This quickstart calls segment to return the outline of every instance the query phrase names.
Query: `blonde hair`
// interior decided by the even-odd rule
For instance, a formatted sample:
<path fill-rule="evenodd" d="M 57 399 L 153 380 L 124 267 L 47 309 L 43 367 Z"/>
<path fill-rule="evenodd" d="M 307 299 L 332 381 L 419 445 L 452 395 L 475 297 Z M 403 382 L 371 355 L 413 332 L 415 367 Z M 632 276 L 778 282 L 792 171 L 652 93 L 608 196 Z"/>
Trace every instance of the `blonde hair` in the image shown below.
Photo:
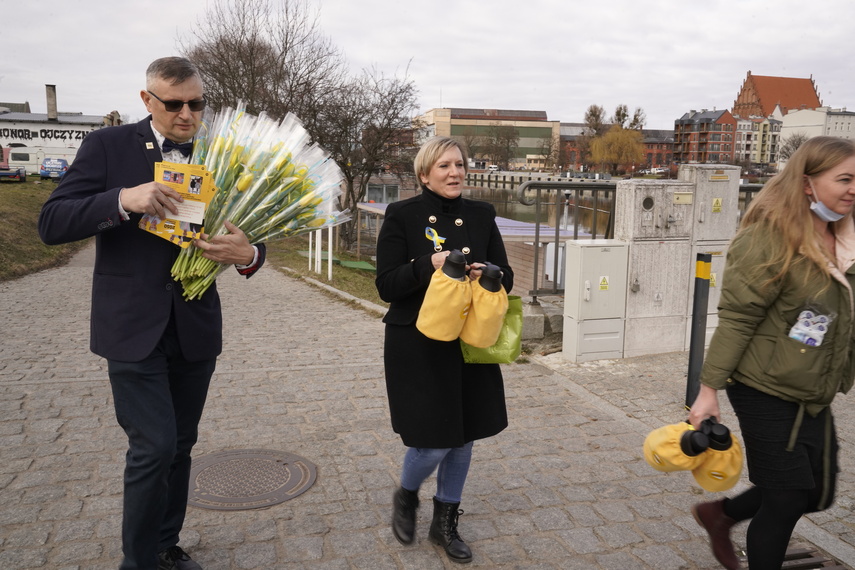
<path fill-rule="evenodd" d="M 468 154 L 464 145 L 453 138 L 441 136 L 435 136 L 424 143 L 419 150 L 414 160 L 414 170 L 417 178 L 420 182 L 422 176 L 428 176 L 431 169 L 444 153 L 451 148 L 456 148 L 460 150 L 463 161 L 464 172 L 468 172 Z"/>
<path fill-rule="evenodd" d="M 740 231 L 756 223 L 767 223 L 779 238 L 772 256 L 763 268 L 775 266 L 780 269 L 765 285 L 783 277 L 794 264 L 804 261 L 812 263 L 826 277 L 830 276 L 826 259 L 834 259 L 824 246 L 821 237 L 816 235 L 809 199 L 805 193 L 805 178 L 822 174 L 855 154 L 855 142 L 849 140 L 824 136 L 807 139 L 793 154 L 783 170 L 769 181 L 751 203 L 740 224 Z M 853 223 L 848 216 L 847 223 Z M 812 272 L 806 272 L 807 278 Z"/>

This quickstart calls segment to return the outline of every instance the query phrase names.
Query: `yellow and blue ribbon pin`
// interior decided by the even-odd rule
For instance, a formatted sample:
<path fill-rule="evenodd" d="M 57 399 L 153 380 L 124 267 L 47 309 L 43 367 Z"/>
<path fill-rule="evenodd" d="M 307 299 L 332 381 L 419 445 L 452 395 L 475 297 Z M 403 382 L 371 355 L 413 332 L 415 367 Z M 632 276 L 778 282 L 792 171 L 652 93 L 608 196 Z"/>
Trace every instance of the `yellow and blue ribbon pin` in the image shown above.
<path fill-rule="evenodd" d="M 435 249 L 440 250 L 442 245 L 446 240 L 446 238 L 440 236 L 436 230 L 429 226 L 425 228 L 425 237 L 433 242 Z"/>

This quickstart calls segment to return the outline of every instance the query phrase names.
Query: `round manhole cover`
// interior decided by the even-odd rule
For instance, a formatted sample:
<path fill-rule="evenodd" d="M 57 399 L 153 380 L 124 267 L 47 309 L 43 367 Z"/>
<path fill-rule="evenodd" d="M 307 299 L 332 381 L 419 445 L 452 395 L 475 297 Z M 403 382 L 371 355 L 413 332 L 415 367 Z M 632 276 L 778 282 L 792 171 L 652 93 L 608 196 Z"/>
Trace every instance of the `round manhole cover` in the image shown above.
<path fill-rule="evenodd" d="M 266 507 L 283 502 L 301 494 L 314 484 L 317 474 L 316 467 L 302 457 L 284 452 L 265 450 L 231 450 L 208 454 L 193 460 L 190 476 L 189 504 L 198 507 L 216 510 L 243 510 Z"/>

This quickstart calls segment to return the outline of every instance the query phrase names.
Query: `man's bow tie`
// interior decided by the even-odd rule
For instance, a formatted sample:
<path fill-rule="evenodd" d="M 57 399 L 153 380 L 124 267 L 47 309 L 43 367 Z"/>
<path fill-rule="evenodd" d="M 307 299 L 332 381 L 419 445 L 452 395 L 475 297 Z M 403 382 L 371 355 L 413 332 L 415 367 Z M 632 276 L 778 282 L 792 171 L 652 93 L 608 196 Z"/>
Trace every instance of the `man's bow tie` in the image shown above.
<path fill-rule="evenodd" d="M 168 139 L 165 139 L 162 148 L 163 153 L 167 153 L 173 150 L 177 150 L 181 152 L 184 157 L 188 157 L 191 153 L 193 144 L 192 141 L 184 143 L 176 143 Z"/>

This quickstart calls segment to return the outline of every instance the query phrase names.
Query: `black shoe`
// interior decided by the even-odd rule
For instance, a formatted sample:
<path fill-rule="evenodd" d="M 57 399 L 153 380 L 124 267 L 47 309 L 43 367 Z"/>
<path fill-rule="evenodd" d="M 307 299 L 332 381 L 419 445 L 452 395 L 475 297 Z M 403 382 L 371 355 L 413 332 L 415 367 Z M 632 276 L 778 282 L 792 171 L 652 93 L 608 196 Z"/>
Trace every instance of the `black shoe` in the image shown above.
<path fill-rule="evenodd" d="M 433 497 L 434 509 L 432 522 L 429 532 L 429 537 L 431 541 L 443 547 L 450 560 L 457 563 L 468 563 L 472 561 L 472 552 L 458 533 L 457 529 L 459 516 L 464 512 L 458 509 L 460 503 L 443 503 Z"/>
<path fill-rule="evenodd" d="M 176 545 L 169 548 L 163 551 L 158 554 L 158 570 L 203 570 L 201 566 L 192 560 L 189 555 Z"/>
<path fill-rule="evenodd" d="M 416 512 L 419 505 L 418 491 L 409 491 L 400 486 L 393 496 L 392 531 L 396 539 L 404 545 L 408 545 L 413 543 L 415 538 L 415 532 Z"/>

